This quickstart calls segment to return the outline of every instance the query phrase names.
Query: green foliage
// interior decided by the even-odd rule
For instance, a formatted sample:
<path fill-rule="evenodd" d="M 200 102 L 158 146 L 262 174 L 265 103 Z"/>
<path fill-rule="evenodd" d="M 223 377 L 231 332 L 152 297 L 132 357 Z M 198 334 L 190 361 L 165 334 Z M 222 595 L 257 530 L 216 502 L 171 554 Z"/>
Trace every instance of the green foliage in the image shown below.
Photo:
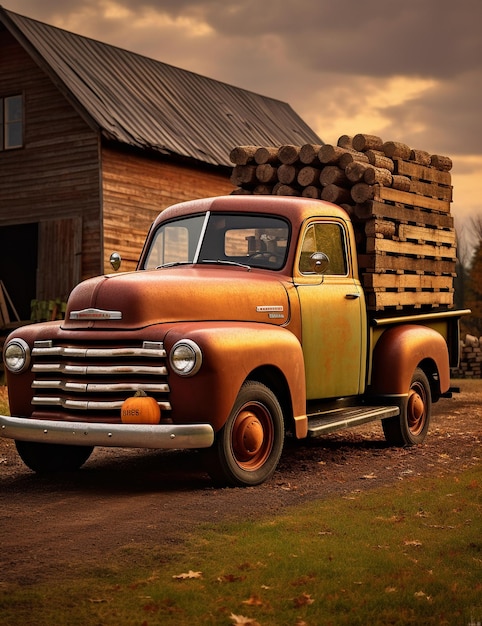
<path fill-rule="evenodd" d="M 8 585 L 0 588 L 0 612 L 3 626 L 14 626 L 30 622 L 34 615 L 36 626 L 56 624 L 149 625 L 243 624 L 249 626 L 404 624 L 468 624 L 482 620 L 482 539 L 480 534 L 482 470 L 480 466 L 463 474 L 428 480 L 405 480 L 394 487 L 353 493 L 343 498 L 328 498 L 261 521 L 211 525 L 195 530 L 181 547 L 168 549 L 160 542 L 157 550 L 132 545 L 114 555 L 110 562 L 95 570 L 71 572 L 74 577 L 28 586 Z"/>

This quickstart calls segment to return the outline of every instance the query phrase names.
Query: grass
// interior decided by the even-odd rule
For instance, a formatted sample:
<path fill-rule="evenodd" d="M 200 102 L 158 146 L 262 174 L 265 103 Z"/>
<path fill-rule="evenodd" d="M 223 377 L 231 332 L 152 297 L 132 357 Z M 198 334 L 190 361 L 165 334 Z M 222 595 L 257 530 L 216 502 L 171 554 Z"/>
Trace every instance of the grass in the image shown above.
<path fill-rule="evenodd" d="M 0 611 L 2 626 L 16 626 L 34 621 L 36 626 L 59 625 L 192 625 L 196 624 L 262 626 L 422 624 L 474 625 L 482 621 L 482 466 L 456 476 L 402 482 L 394 487 L 356 493 L 348 498 L 332 498 L 292 509 L 287 513 L 254 523 L 218 524 L 197 528 L 182 546 L 166 552 L 161 540 L 155 552 L 140 544 L 122 549 L 100 568 L 74 571 L 70 578 L 25 586 L 11 584 L 0 587 Z"/>
<path fill-rule="evenodd" d="M 0 386 L 0 415 L 9 415 L 8 394 L 7 387 L 5 386 Z"/>

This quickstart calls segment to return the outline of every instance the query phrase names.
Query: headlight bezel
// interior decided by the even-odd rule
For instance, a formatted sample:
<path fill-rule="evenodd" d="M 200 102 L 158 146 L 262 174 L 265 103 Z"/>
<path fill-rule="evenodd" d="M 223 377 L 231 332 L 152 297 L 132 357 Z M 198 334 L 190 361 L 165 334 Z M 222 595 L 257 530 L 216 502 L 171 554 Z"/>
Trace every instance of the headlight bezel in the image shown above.
<path fill-rule="evenodd" d="M 202 363 L 202 353 L 201 349 L 197 343 L 189 339 L 181 339 L 172 346 L 169 356 L 169 361 L 173 372 L 180 376 L 185 377 L 193 376 L 200 370 Z M 182 362 L 186 362 L 184 366 L 180 366 Z"/>
<path fill-rule="evenodd" d="M 3 350 L 3 359 L 6 369 L 13 374 L 19 374 L 25 371 L 29 367 L 31 359 L 31 352 L 30 347 L 25 340 L 17 337 L 10 340 Z M 12 348 L 18 350 L 17 356 L 7 354 L 12 351 Z M 17 362 L 17 364 L 12 364 L 11 359 Z"/>

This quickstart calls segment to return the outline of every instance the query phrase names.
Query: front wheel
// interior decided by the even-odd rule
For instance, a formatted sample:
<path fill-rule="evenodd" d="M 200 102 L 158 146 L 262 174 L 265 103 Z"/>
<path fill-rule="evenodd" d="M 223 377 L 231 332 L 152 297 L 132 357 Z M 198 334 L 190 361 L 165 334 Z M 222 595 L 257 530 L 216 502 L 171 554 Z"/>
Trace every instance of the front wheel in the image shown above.
<path fill-rule="evenodd" d="M 80 468 L 87 460 L 93 451 L 93 447 L 89 446 L 74 446 L 59 444 L 43 443 L 23 441 L 15 441 L 17 450 L 24 463 L 32 470 L 37 473 L 50 473 L 66 471 L 74 471 Z"/>
<path fill-rule="evenodd" d="M 255 486 L 265 481 L 274 473 L 282 452 L 284 441 L 284 421 L 281 407 L 274 393 L 262 383 L 248 380 L 241 388 L 229 418 L 217 435 L 213 447 L 205 451 L 208 471 L 215 482 L 232 486 Z"/>
<path fill-rule="evenodd" d="M 413 374 L 407 398 L 402 407 L 400 415 L 382 420 L 383 429 L 386 440 L 390 445 L 399 446 L 407 446 L 416 445 L 422 443 L 426 436 L 429 426 L 431 415 L 431 391 L 428 379 L 424 372 L 420 368 L 416 368 Z"/>

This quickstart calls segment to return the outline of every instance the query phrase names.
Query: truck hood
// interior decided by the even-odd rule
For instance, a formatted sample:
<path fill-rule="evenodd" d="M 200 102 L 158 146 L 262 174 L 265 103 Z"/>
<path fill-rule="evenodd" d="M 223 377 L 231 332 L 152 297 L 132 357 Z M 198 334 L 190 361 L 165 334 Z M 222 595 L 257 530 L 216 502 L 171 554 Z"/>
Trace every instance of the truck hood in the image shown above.
<path fill-rule="evenodd" d="M 65 320 L 62 324 L 63 328 L 133 329 L 166 322 L 199 321 L 252 321 L 283 325 L 289 318 L 289 302 L 286 289 L 282 282 L 272 274 L 249 272 L 243 268 L 178 266 L 180 267 L 108 275 L 89 279 L 79 284 L 72 292 L 69 298 Z"/>

